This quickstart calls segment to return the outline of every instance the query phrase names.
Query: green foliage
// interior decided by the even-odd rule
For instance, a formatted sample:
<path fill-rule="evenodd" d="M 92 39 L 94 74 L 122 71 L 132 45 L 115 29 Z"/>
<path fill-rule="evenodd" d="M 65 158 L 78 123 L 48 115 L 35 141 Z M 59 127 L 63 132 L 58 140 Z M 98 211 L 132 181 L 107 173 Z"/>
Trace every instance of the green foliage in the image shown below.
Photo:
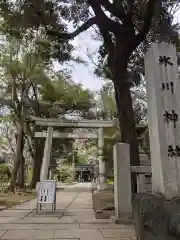
<path fill-rule="evenodd" d="M 0 176 L 5 177 L 6 177 L 10 178 L 11 176 L 11 172 L 8 165 L 6 164 L 0 164 Z"/>
<path fill-rule="evenodd" d="M 97 108 L 97 117 L 100 119 L 107 120 L 111 120 L 117 117 L 117 109 L 115 101 L 114 92 L 113 86 L 111 82 L 108 82 L 103 86 L 98 95 Z"/>
<path fill-rule="evenodd" d="M 117 110 L 116 103 L 114 95 L 114 90 L 113 83 L 109 81 L 108 81 L 97 94 L 97 102 L 95 110 L 95 113 L 94 117 L 98 119 L 109 120 L 116 119 L 117 117 Z M 145 86 L 144 82 L 143 82 L 137 87 L 135 87 L 131 89 L 133 104 L 136 124 L 143 123 L 141 122 L 146 123 L 147 119 L 147 100 Z"/>
<path fill-rule="evenodd" d="M 5 108 L 6 109 L 2 109 L 2 114 L 0 117 L 0 133 L 1 131 L 0 140 L 0 146 L 3 151 L 8 155 L 9 159 L 12 159 L 13 155 L 15 151 L 15 127 L 13 123 L 14 117 L 14 116 L 15 115 L 6 113 L 7 109 Z"/>
<path fill-rule="evenodd" d="M 115 139 L 106 139 L 105 141 L 105 145 L 103 153 L 104 157 L 104 159 L 106 162 L 111 161 L 113 161 L 113 146 L 116 144 L 117 140 Z"/>
<path fill-rule="evenodd" d="M 12 2 L 8 0 L 0 0 L 1 18 L 1 25 L 0 29 L 3 35 L 4 35 L 8 38 L 13 38 L 20 39 L 27 38 L 31 40 L 36 36 L 39 36 L 36 39 L 36 46 L 42 50 L 43 56 L 47 61 L 51 58 L 57 58 L 61 62 L 65 61 L 70 59 L 70 55 L 73 48 L 71 44 L 66 43 L 62 42 L 60 38 L 56 37 L 55 38 L 45 34 L 45 30 L 53 28 L 57 28 L 61 31 L 66 31 L 66 26 L 59 18 L 59 14 L 58 10 L 59 8 L 55 2 L 53 3 L 50 1 L 43 1 L 25 0 L 21 1 L 17 0 Z"/>
<path fill-rule="evenodd" d="M 113 83 L 111 82 L 107 82 L 98 93 L 97 99 L 98 97 L 98 99 L 96 107 L 96 112 L 95 117 L 98 119 L 108 120 L 117 118 L 117 112 L 115 99 L 114 94 L 114 90 Z M 143 82 L 138 86 L 140 87 L 134 87 L 132 90 L 133 108 L 134 106 L 135 120 L 136 124 L 141 124 L 139 123 L 147 124 L 147 103 L 145 87 L 144 83 Z M 111 137 L 113 137 L 113 139 L 105 139 L 105 144 L 104 151 L 105 161 L 112 161 L 113 157 L 113 146 L 116 142 L 121 140 L 120 131 L 119 127 L 117 125 L 117 128 L 107 129 L 105 129 L 105 135 L 107 135 Z M 143 145 L 143 149 L 147 152 L 149 146 L 148 143 L 147 138 L 144 138 Z M 92 146 L 88 151 L 89 154 L 92 155 L 92 148 L 93 150 Z M 97 155 L 97 149 L 95 149 L 96 153 Z"/>
<path fill-rule="evenodd" d="M 87 155 L 85 154 L 83 155 L 78 155 L 77 163 L 80 164 L 87 164 L 88 162 Z"/>
<path fill-rule="evenodd" d="M 72 46 L 62 39 L 66 36 L 71 37 L 67 35 L 67 29 L 65 21 L 73 22 L 74 26 L 76 27 L 85 22 L 90 18 L 91 14 L 89 9 L 92 8 L 97 18 L 92 24 L 88 24 L 90 28 L 94 24 L 98 25 L 97 37 L 100 39 L 99 35 L 102 35 L 102 32 L 112 32 L 113 34 L 109 36 L 109 40 L 117 39 L 117 34 L 114 22 L 118 23 L 123 22 L 121 27 L 119 23 L 119 33 L 121 38 L 126 37 L 127 38 L 126 34 L 139 33 L 142 28 L 144 22 L 152 20 L 152 24 L 145 41 L 132 56 L 132 62 L 138 62 L 137 60 L 141 58 L 149 42 L 154 41 L 162 41 L 175 42 L 179 44 L 178 32 L 179 28 L 178 24 L 173 24 L 173 14 L 177 11 L 179 4 L 177 0 L 167 1 L 163 0 L 154 2 L 155 8 L 152 3 L 148 5 L 148 0 L 146 3 L 142 0 L 138 1 L 112 1 L 111 5 L 108 1 L 103 0 L 95 4 L 93 0 L 88 1 L 84 0 L 78 1 L 80 0 L 71 1 L 67 4 L 67 0 L 53 1 L 42 0 L 38 2 L 34 0 L 22 1 L 17 0 L 12 2 L 8 0 L 1 0 L 0 4 L 2 23 L 1 29 L 4 34 L 21 38 L 27 35 L 32 38 L 38 32 L 42 33 L 36 41 L 37 45 L 47 51 L 43 51 L 45 55 L 49 52 L 49 56 L 57 58 L 61 61 L 70 59 L 70 54 L 72 50 Z M 107 67 L 108 62 L 104 60 L 108 53 L 109 46 L 104 42 L 99 50 L 100 60 L 97 70 L 100 75 L 105 73 L 108 78 L 112 79 L 112 71 Z M 104 31 L 99 23 L 99 16 L 95 9 L 96 8 L 101 8 L 102 17 L 105 11 L 109 13 L 108 17 L 112 24 L 113 25 L 109 26 L 110 22 L 104 16 Z M 73 37 L 86 30 L 87 28 L 83 26 L 72 36 Z M 127 33 L 122 31 L 127 24 Z M 148 14 L 154 7 L 153 15 Z M 128 68 L 135 70 L 131 63 Z M 114 29 L 110 28 L 114 25 Z M 102 36 L 105 40 L 105 35 Z M 138 64 L 135 64 L 138 68 Z"/>
<path fill-rule="evenodd" d="M 64 165 L 60 167 L 59 168 L 56 173 L 58 177 L 61 181 L 65 181 L 68 177 L 71 177 L 71 170 L 69 166 L 68 165 Z"/>
<path fill-rule="evenodd" d="M 93 94 L 89 91 L 83 89 L 81 85 L 77 85 L 73 83 L 68 72 L 63 71 L 55 73 L 52 69 L 52 65 L 48 58 L 48 56 L 44 57 L 45 52 L 37 44 L 36 38 L 31 38 L 32 41 L 24 37 L 20 39 L 14 38 L 8 38 L 8 41 L 1 42 L 0 59 L 0 70 L 1 68 L 0 80 L 2 87 L 0 91 L 0 105 L 1 109 L 4 113 L 0 119 L 1 123 L 1 146 L 6 145 L 6 149 L 11 149 L 11 156 L 12 158 L 17 149 L 16 147 L 15 134 L 19 129 L 19 127 L 22 127 L 25 134 L 24 143 L 24 149 L 20 153 L 30 151 L 30 156 L 28 162 L 33 160 L 38 161 L 36 152 L 44 149 L 36 149 L 36 139 L 34 139 L 34 131 L 37 130 L 34 126 L 25 120 L 29 120 L 31 116 L 58 118 L 60 114 L 64 119 L 67 113 L 70 117 L 75 114 L 81 117 L 92 108 L 94 103 Z M 52 160 L 52 164 L 56 166 L 56 160 L 57 156 L 66 157 L 68 154 L 72 144 L 72 140 L 66 139 L 53 139 Z M 73 129 L 67 129 L 63 128 L 58 130 L 64 132 L 69 131 L 73 131 Z M 44 130 L 42 128 L 38 130 Z M 19 156 L 17 159 L 21 159 Z"/>
<path fill-rule="evenodd" d="M 87 154 L 93 157 L 97 157 L 98 155 L 98 150 L 96 145 L 94 144 L 90 145 L 87 149 Z"/>
<path fill-rule="evenodd" d="M 169 1 L 162 1 L 157 2 L 154 12 L 150 29 L 146 36 L 140 44 L 132 53 L 129 59 L 128 64 L 128 75 L 127 77 L 129 82 L 131 82 L 131 86 L 137 86 L 141 81 L 140 73 L 144 75 L 144 54 L 147 50 L 151 42 L 161 42 L 172 43 L 176 45 L 178 52 L 180 47 L 180 42 L 179 33 L 180 27 L 178 23 L 173 22 L 174 18 L 174 14 L 179 8 L 179 2 L 175 0 Z M 102 77 L 106 79 L 113 80 L 113 74 L 110 67 L 108 63 L 109 55 L 109 51 L 104 41 L 99 49 L 98 54 L 98 62 L 95 68 L 95 74 L 100 77 Z M 143 11 L 140 6 L 141 5 L 143 1 L 139 1 L 139 8 L 134 9 L 134 26 L 136 30 L 140 28 L 143 18 L 139 22 L 138 18 L 143 15 L 142 14 Z M 139 16 L 139 11 L 141 12 Z"/>
<path fill-rule="evenodd" d="M 79 116 L 83 115 L 91 109 L 94 105 L 94 97 L 92 93 L 88 90 L 84 90 L 81 85 L 77 85 L 68 78 L 66 79 L 62 78 L 62 76 L 55 74 L 52 80 L 50 85 L 49 85 L 45 88 L 41 89 L 42 99 L 42 100 L 45 104 L 48 111 L 48 103 L 50 108 L 51 112 L 48 113 L 49 117 L 54 117 L 52 116 L 55 111 L 56 116 L 58 114 L 70 113 L 68 114 L 78 114 Z"/>
<path fill-rule="evenodd" d="M 22 116 L 26 118 L 28 114 L 32 113 L 35 109 L 33 103 L 37 101 L 33 100 L 37 92 L 35 88 L 39 85 L 45 86 L 49 83 L 49 78 L 45 72 L 47 68 L 45 63 L 41 58 L 40 54 L 35 52 L 35 46 L 25 41 L 19 41 L 15 39 L 11 39 L 10 41 L 3 44 L 3 48 L 0 53 L 1 57 L 0 65 L 1 71 L 1 81 L 4 87 L 1 96 L 1 105 L 9 108 L 16 118 L 15 120 L 20 119 Z"/>
<path fill-rule="evenodd" d="M 58 75 L 59 76 L 55 76 L 50 85 L 49 85 L 41 90 L 42 102 L 41 109 L 43 109 L 43 115 L 47 117 L 51 117 L 56 118 L 60 115 L 62 118 L 66 118 L 65 113 L 73 117 L 74 115 L 79 117 L 83 117 L 94 105 L 94 101 L 93 94 L 89 91 L 83 89 L 81 85 L 77 85 L 73 83 L 70 79 L 65 79 Z M 72 152 L 72 144 L 74 140 L 66 139 L 53 139 L 53 151 L 52 155 L 55 157 L 61 156 L 63 158 L 67 158 L 67 160 L 71 162 L 73 157 L 68 153 Z M 70 128 L 57 128 L 56 130 L 60 132 L 71 132 L 74 130 Z"/>
<path fill-rule="evenodd" d="M 9 109 L 13 117 L 9 122 L 15 122 L 22 117 L 27 120 L 32 115 L 43 117 L 47 117 L 58 118 L 59 114 L 63 116 L 66 114 L 78 114 L 79 116 L 83 115 L 93 107 L 93 94 L 89 91 L 83 89 L 81 85 L 75 85 L 72 81 L 67 73 L 62 71 L 57 73 L 53 72 L 50 68 L 51 64 L 42 59 L 41 51 L 37 52 L 37 47 L 34 42 L 31 43 L 25 40 L 20 40 L 12 39 L 8 42 L 4 42 L 1 51 L 1 77 L 0 81 L 2 82 L 4 87 L 1 91 L 1 108 L 5 107 Z M 64 155 L 59 147 L 61 145 L 66 145 L 67 150 L 72 143 L 71 140 L 56 139 L 53 143 L 54 148 L 53 151 L 53 156 L 55 157 L 59 154 Z M 27 133 L 32 138 L 33 134 L 27 125 Z M 68 131 L 64 128 L 59 131 Z M 30 140 L 29 145 L 33 144 Z M 72 131 L 72 129 L 68 129 L 68 130 Z M 5 121 L 7 124 L 7 119 Z"/>

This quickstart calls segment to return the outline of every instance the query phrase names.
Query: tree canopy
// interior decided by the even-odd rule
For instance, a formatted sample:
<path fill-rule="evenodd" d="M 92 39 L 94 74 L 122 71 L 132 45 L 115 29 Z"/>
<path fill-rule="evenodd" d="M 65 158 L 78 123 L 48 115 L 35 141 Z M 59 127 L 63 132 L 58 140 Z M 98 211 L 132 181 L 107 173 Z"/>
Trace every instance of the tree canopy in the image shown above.
<path fill-rule="evenodd" d="M 71 79 L 69 74 L 65 71 L 55 72 L 52 67 L 51 62 L 42 56 L 43 53 L 41 49 L 36 46 L 36 40 L 32 42 L 25 38 L 19 39 L 11 37 L 13 38 L 7 38 L 1 45 L 0 60 L 1 74 L 0 81 L 2 85 L 0 97 L 1 110 L 2 114 L 1 120 L 4 137 L 2 141 L 11 148 L 12 156 L 15 160 L 10 162 L 14 165 L 13 169 L 11 185 L 13 190 L 14 189 L 18 174 L 18 171 L 20 171 L 19 183 L 22 188 L 24 185 L 24 167 L 26 163 L 25 154 L 27 148 L 34 164 L 33 185 L 38 181 L 43 154 L 44 146 L 44 139 L 34 139 L 34 132 L 40 130 L 29 121 L 32 115 L 40 117 L 48 117 L 57 118 L 61 116 L 64 118 L 76 116 L 77 117 L 83 117 L 94 105 L 94 101 L 93 94 L 88 90 L 84 90 L 81 85 L 76 85 Z M 53 140 L 53 149 L 52 153 L 53 159 L 60 155 L 64 155 L 66 156 L 72 144 L 72 140 Z M 64 145 L 66 150 L 67 151 L 62 151 Z M 67 131 L 64 127 L 61 131 Z M 12 134 L 9 136 L 10 130 Z M 12 128 L 7 129 L 8 126 Z"/>

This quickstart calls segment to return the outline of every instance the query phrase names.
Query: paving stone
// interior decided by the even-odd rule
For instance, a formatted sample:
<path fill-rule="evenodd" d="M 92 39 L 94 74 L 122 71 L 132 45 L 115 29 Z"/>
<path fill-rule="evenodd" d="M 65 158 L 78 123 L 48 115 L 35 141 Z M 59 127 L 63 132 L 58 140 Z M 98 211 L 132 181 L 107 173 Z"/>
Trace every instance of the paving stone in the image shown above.
<path fill-rule="evenodd" d="M 129 229 L 125 229 L 124 228 L 120 229 L 99 229 L 102 234 L 104 238 L 130 238 L 135 236 L 135 232 L 133 228 Z"/>
<path fill-rule="evenodd" d="M 132 226 L 128 225 L 119 225 L 112 223 L 96 223 L 92 224 L 80 224 L 80 228 L 91 229 L 123 229 L 121 228 L 126 229 L 132 229 Z"/>
<path fill-rule="evenodd" d="M 63 190 L 57 192 L 57 210 L 53 212 L 42 211 L 37 215 L 35 210 L 36 206 L 36 200 L 33 200 L 28 203 L 25 203 L 6 211 L 0 212 L 0 239 L 11 240 L 15 239 L 28 240 L 32 240 L 41 239 L 50 240 L 54 239 L 59 240 L 130 240 L 136 240 L 133 227 L 128 225 L 116 225 L 112 219 L 96 219 L 92 206 L 92 194 L 84 189 L 82 192 L 77 191 L 73 185 Z M 80 184 L 82 188 L 85 185 Z"/>
<path fill-rule="evenodd" d="M 131 238 L 126 238 L 128 237 L 123 238 L 125 237 L 121 237 L 119 238 L 105 238 L 105 240 L 131 240 Z M 146 239 L 145 238 L 145 240 L 146 240 Z"/>
<path fill-rule="evenodd" d="M 75 216 L 77 214 L 71 211 L 67 211 L 65 212 L 64 212 L 63 216 Z"/>
<path fill-rule="evenodd" d="M 74 223 L 75 221 L 73 216 L 64 216 L 60 218 L 59 223 Z"/>
<path fill-rule="evenodd" d="M 83 214 L 85 215 L 76 215 L 75 214 L 74 219 L 81 222 L 82 221 L 86 220 L 90 221 L 94 221 L 95 220 L 95 216 L 94 215 L 90 216 L 92 215 Z"/>
<path fill-rule="evenodd" d="M 36 205 L 37 201 L 38 200 L 34 199 L 28 202 L 23 203 L 19 205 L 13 206 L 12 209 L 17 209 L 32 210 L 36 208 Z"/>
<path fill-rule="evenodd" d="M 79 224 L 43 224 L 39 223 L 41 224 L 0 224 L 0 229 L 7 230 L 5 229 L 17 230 L 34 229 L 38 230 L 45 229 L 68 229 L 79 228 Z"/>
<path fill-rule="evenodd" d="M 101 223 L 112 223 L 114 222 L 110 219 L 95 219 L 95 218 L 91 220 L 85 219 L 81 219 L 77 221 L 77 222 L 81 224 L 86 224 L 84 223 L 88 224 Z"/>
<path fill-rule="evenodd" d="M 31 224 L 36 223 L 57 223 L 59 222 L 59 218 L 55 217 L 51 218 L 53 217 L 27 217 L 23 219 L 22 218 L 19 222 L 18 220 L 18 223 L 33 223 Z"/>
<path fill-rule="evenodd" d="M 11 210 L 6 210 L 8 209 L 1 211 L 0 213 L 0 217 L 23 217 L 30 213 L 32 211 L 18 210 L 13 209 Z"/>
<path fill-rule="evenodd" d="M 35 217 L 37 218 L 42 217 L 40 218 L 45 217 L 55 217 L 60 218 L 63 214 L 64 211 L 62 210 L 57 210 L 53 212 L 52 211 L 52 210 L 49 211 L 45 210 L 38 213 L 36 213 L 36 210 L 31 212 L 30 213 L 28 216 L 29 217 Z"/>
<path fill-rule="evenodd" d="M 79 208 L 75 209 L 71 209 L 69 208 L 64 212 L 68 211 L 75 212 L 94 212 L 92 208 L 82 209 L 83 208 L 77 209 Z M 70 210 L 69 211 L 69 209 L 70 209 Z"/>
<path fill-rule="evenodd" d="M 53 230 L 61 229 L 66 230 L 73 229 L 77 229 L 79 228 L 79 224 L 64 224 L 60 223 L 62 224 L 36 224 L 34 229 L 55 229 Z"/>
<path fill-rule="evenodd" d="M 38 230 L 45 229 L 70 229 L 79 228 L 79 224 L 52 224 L 48 223 L 50 224 L 0 224 L 0 230 L 5 230 L 9 229 L 14 230 L 24 230 L 28 229 L 32 230 L 34 229 Z"/>
<path fill-rule="evenodd" d="M 0 217 L 0 224 L 3 223 L 13 223 L 17 222 L 22 218 L 18 217 Z"/>
<path fill-rule="evenodd" d="M 91 209 L 70 209 L 69 211 L 69 209 L 63 212 L 65 213 L 62 215 L 67 216 L 72 216 L 79 215 L 77 216 L 88 215 L 93 215 L 94 213 L 95 212 Z"/>
<path fill-rule="evenodd" d="M 7 228 L 6 230 L 0 230 L 0 238 L 7 232 Z"/>
<path fill-rule="evenodd" d="M 96 229 L 73 229 L 71 230 L 55 230 L 54 233 L 54 238 L 77 238 L 89 240 L 91 239 L 96 240 L 103 240 L 102 234 Z"/>
<path fill-rule="evenodd" d="M 42 229 L 44 230 L 8 230 L 2 237 L 2 239 L 12 239 L 10 240 L 17 239 L 32 239 L 30 240 L 39 239 L 52 239 L 53 237 L 53 230 L 46 230 Z"/>
<path fill-rule="evenodd" d="M 78 208 L 78 209 L 89 209 L 93 207 L 91 206 L 82 206 L 83 207 L 81 208 L 81 206 L 72 206 L 69 208 L 69 210 Z"/>
<path fill-rule="evenodd" d="M 2 230 L 6 229 L 10 230 L 11 229 L 17 230 L 30 229 L 35 229 L 36 225 L 37 224 L 0 224 L 0 229 L 4 229 Z"/>

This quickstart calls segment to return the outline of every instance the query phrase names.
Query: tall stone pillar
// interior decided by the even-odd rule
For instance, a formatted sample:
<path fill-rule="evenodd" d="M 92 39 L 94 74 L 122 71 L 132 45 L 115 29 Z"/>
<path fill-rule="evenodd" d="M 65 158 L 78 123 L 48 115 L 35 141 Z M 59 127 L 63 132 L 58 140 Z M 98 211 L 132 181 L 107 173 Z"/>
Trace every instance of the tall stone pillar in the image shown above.
<path fill-rule="evenodd" d="M 116 220 L 118 220 L 124 218 L 131 218 L 132 216 L 132 198 L 131 179 L 130 158 L 130 151 L 129 144 L 123 143 L 118 143 L 114 145 L 113 149 L 114 169 L 114 196 L 115 210 L 115 214 Z"/>
<path fill-rule="evenodd" d="M 150 141 L 152 172 L 152 189 L 154 193 L 162 193 L 167 199 L 171 199 L 180 195 L 180 118 L 180 83 L 177 65 L 177 58 L 175 46 L 163 43 L 153 43 L 145 56 L 145 69 L 147 85 L 148 109 L 148 118 Z"/>
<path fill-rule="evenodd" d="M 101 128 L 99 128 L 99 132 L 98 147 L 99 163 L 99 182 L 100 186 L 99 187 L 100 189 L 104 189 L 105 188 L 106 178 L 105 180 L 106 167 L 105 169 L 106 165 L 106 164 L 104 160 L 103 154 L 104 144 L 104 130 L 101 126 Z"/>
<path fill-rule="evenodd" d="M 43 180 L 47 180 L 48 178 L 48 173 L 50 164 L 51 152 L 52 145 L 53 131 L 53 127 L 48 127 L 46 140 L 45 143 L 44 153 L 41 169 L 40 179 L 41 181 Z"/>

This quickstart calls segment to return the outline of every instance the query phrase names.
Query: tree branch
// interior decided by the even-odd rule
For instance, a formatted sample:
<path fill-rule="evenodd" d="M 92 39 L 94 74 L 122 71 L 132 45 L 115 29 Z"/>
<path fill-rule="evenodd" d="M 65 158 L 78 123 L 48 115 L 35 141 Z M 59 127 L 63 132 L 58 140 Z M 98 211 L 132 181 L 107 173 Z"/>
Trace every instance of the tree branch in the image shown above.
<path fill-rule="evenodd" d="M 89 5 L 90 5 L 96 13 L 97 8 L 99 14 L 95 14 L 96 16 L 91 18 L 88 20 L 72 33 L 63 33 L 58 30 L 60 29 L 48 29 L 43 16 L 40 11 L 37 11 L 32 4 L 31 6 L 39 17 L 43 26 L 45 27 L 46 33 L 52 36 L 56 36 L 60 39 L 65 40 L 69 40 L 74 38 L 80 34 L 81 33 L 85 31 L 95 24 L 99 26 L 99 24 L 104 25 L 104 27 L 111 29 L 111 31 L 115 33 L 118 31 L 119 24 L 108 18 L 104 13 L 101 8 L 101 5 L 105 7 L 108 11 L 116 16 L 119 16 L 119 18 L 125 16 L 125 12 L 122 14 L 123 7 L 121 7 L 121 11 L 120 12 L 120 8 L 115 5 L 117 4 L 112 4 L 108 1 L 110 0 L 95 0 L 97 1 L 91 0 L 93 1 L 89 1 Z"/>
<path fill-rule="evenodd" d="M 149 0 L 147 4 L 146 9 L 144 16 L 144 23 L 140 31 L 136 36 L 135 41 L 136 39 L 136 44 L 138 44 L 144 40 L 146 36 L 146 35 L 149 31 L 151 24 L 153 16 L 155 5 L 156 0 Z"/>
<path fill-rule="evenodd" d="M 127 16 L 131 16 L 132 19 L 133 9 L 135 0 L 128 0 L 128 5 Z"/>
<path fill-rule="evenodd" d="M 47 33 L 51 35 L 57 36 L 61 39 L 66 40 L 72 39 L 79 35 L 81 33 L 85 31 L 95 24 L 100 28 L 100 27 L 107 30 L 112 32 L 115 34 L 119 33 L 121 29 L 120 30 L 120 25 L 107 17 L 101 8 L 100 4 L 102 0 L 98 0 L 98 2 L 96 2 L 97 0 L 96 1 L 92 0 L 93 1 L 89 1 L 89 4 L 92 8 L 95 14 L 95 17 L 93 17 L 88 20 L 83 24 L 78 29 L 71 33 L 62 33 L 57 30 L 51 29 L 53 30 L 47 30 Z"/>
<path fill-rule="evenodd" d="M 62 33 L 57 30 L 52 29 L 50 30 L 46 30 L 48 34 L 57 36 L 58 37 L 62 39 L 67 40 L 72 39 L 79 35 L 81 33 L 85 31 L 95 24 L 96 24 L 97 19 L 98 18 L 94 17 L 88 20 L 77 29 L 74 32 L 70 33 Z"/>
<path fill-rule="evenodd" d="M 130 32 L 134 35 L 132 36 L 135 36 L 135 31 L 133 21 L 133 13 L 134 1 L 136 0 L 128 0 L 127 3 L 127 12 L 126 16 L 123 21 L 123 22 L 124 29 L 126 29 L 126 31 Z"/>
<path fill-rule="evenodd" d="M 99 28 L 99 29 L 103 30 L 103 32 L 105 31 L 114 33 L 115 35 L 120 33 L 122 29 L 120 24 L 108 18 L 104 12 L 103 11 L 101 7 L 101 1 L 103 0 L 88 0 L 89 5 L 90 5 L 94 12 L 94 15 L 95 13 L 97 19 L 96 24 Z"/>
<path fill-rule="evenodd" d="M 70 33 L 70 37 L 73 38 L 80 34 L 81 33 L 85 31 L 95 24 L 97 23 L 97 17 L 92 17 L 94 18 L 91 18 L 82 25 L 76 30 L 72 33 Z"/>
<path fill-rule="evenodd" d="M 114 60 L 113 62 L 114 58 L 114 45 L 112 41 L 112 39 L 109 33 L 104 31 L 101 31 L 101 33 L 103 37 L 105 45 L 105 46 L 108 50 L 108 65 L 113 71 L 114 66 L 113 64 Z"/>
<path fill-rule="evenodd" d="M 118 3 L 118 7 L 116 3 L 110 3 L 109 0 L 100 0 L 100 4 L 108 11 L 115 16 L 121 20 L 123 20 L 126 16 L 124 9 L 120 3 Z"/>

